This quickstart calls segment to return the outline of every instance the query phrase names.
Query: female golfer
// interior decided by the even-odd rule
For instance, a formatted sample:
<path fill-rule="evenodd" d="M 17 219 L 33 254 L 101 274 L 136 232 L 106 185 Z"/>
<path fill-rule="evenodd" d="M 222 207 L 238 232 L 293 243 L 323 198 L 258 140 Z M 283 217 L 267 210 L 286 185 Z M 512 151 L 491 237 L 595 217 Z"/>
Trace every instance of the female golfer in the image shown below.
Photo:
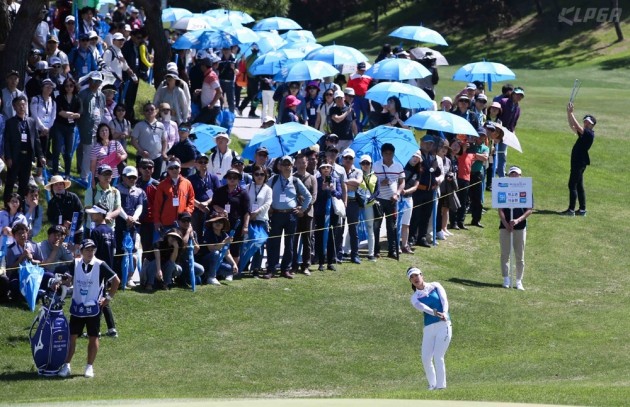
<path fill-rule="evenodd" d="M 407 276 L 411 283 L 413 292 L 411 302 L 414 307 L 424 314 L 424 326 L 421 353 L 424 369 L 429 385 L 428 390 L 446 389 L 446 377 L 444 357 L 451 341 L 452 331 L 447 297 L 444 289 L 439 282 L 424 282 L 422 271 L 416 267 L 410 267 L 407 271 Z"/>

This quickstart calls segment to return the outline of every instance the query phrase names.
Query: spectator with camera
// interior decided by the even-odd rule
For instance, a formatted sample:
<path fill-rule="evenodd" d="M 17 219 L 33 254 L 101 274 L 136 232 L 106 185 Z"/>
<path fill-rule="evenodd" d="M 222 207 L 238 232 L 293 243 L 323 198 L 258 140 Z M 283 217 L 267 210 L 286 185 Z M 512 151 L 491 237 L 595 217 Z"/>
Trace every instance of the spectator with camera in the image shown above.
<path fill-rule="evenodd" d="M 339 228 L 339 216 L 335 213 L 332 202 L 328 204 L 329 200 L 341 198 L 341 184 L 339 179 L 333 173 L 331 163 L 324 162 L 319 165 L 319 173 L 317 177 L 317 198 L 314 204 L 315 236 L 315 246 L 316 256 L 319 261 L 319 271 L 324 271 L 324 263 L 326 262 L 329 270 L 336 271 L 337 251 L 335 239 L 335 230 Z M 328 228 L 326 228 L 326 217 L 329 216 Z M 324 236 L 327 236 L 327 243 L 324 247 Z"/>

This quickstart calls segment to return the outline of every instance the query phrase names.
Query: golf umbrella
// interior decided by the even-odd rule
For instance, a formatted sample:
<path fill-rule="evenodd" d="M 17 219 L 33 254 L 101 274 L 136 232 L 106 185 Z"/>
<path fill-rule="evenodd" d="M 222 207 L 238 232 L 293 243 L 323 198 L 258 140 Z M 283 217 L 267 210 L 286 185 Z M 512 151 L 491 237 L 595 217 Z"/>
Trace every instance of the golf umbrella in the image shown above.
<path fill-rule="evenodd" d="M 170 28 L 174 23 L 183 18 L 193 16 L 193 13 L 188 10 L 183 8 L 178 8 L 171 7 L 165 8 L 162 12 L 162 20 L 164 28 Z"/>
<path fill-rule="evenodd" d="M 419 146 L 411 130 L 382 125 L 358 134 L 350 146 L 351 149 L 355 151 L 355 165 L 360 168 L 360 157 L 365 154 L 370 155 L 374 163 L 381 159 L 381 148 L 383 144 L 388 143 L 392 144 L 395 148 L 394 159 L 400 163 L 404 167 L 408 162 L 412 156 L 419 148 Z"/>
<path fill-rule="evenodd" d="M 31 311 L 34 311 L 36 306 L 37 296 L 44 273 L 44 269 L 27 261 L 25 261 L 20 264 L 19 271 L 19 279 L 20 293 L 24 296 Z"/>
<path fill-rule="evenodd" d="M 192 235 L 189 239 L 188 245 L 187 247 L 188 255 L 189 275 L 191 288 L 194 293 L 196 290 L 196 282 L 194 256 L 194 248 Z"/>
<path fill-rule="evenodd" d="M 281 50 L 286 49 L 290 49 L 299 51 L 306 55 L 314 50 L 322 48 L 322 45 L 320 44 L 309 42 L 289 42 L 278 48 Z"/>
<path fill-rule="evenodd" d="M 274 75 L 280 72 L 282 68 L 290 62 L 299 62 L 305 55 L 302 51 L 293 49 L 285 49 L 283 50 L 279 50 L 268 52 L 256 59 L 252 64 L 250 68 L 250 72 L 255 75 Z"/>
<path fill-rule="evenodd" d="M 219 133 L 227 132 L 226 128 L 214 125 L 202 124 L 196 124 L 192 127 L 190 135 L 194 145 L 201 154 L 204 154 L 216 145 L 216 143 L 214 140 L 214 136 Z"/>
<path fill-rule="evenodd" d="M 494 123 L 494 126 L 499 129 L 503 131 L 503 140 L 502 142 L 508 146 L 513 148 L 521 153 L 523 152 L 520 142 L 517 137 L 515 133 L 509 130 L 500 124 L 498 123 Z"/>
<path fill-rule="evenodd" d="M 288 42 L 306 42 L 315 43 L 317 42 L 312 32 L 308 30 L 291 30 L 281 35 L 282 38 Z"/>
<path fill-rule="evenodd" d="M 351 47 L 338 45 L 329 45 L 315 50 L 306 55 L 305 60 L 322 61 L 335 66 L 345 64 L 355 64 L 369 60 L 365 55 L 356 49 Z"/>
<path fill-rule="evenodd" d="M 253 26 L 253 30 L 256 31 L 284 30 L 299 30 L 303 28 L 292 19 L 281 17 L 271 17 L 262 20 L 258 22 Z"/>
<path fill-rule="evenodd" d="M 381 61 L 373 65 L 366 71 L 366 75 L 379 80 L 402 81 L 412 79 L 423 78 L 431 75 L 431 72 L 420 63 L 407 59 L 389 58 Z"/>
<path fill-rule="evenodd" d="M 302 81 L 307 81 L 317 79 L 321 79 L 325 77 L 336 76 L 339 72 L 335 67 L 327 63 L 319 61 L 300 61 L 293 64 L 283 67 L 277 75 L 273 78 L 277 81 L 285 82 Z"/>
<path fill-rule="evenodd" d="M 248 42 L 253 42 L 258 38 L 249 36 L 247 33 L 236 33 L 236 30 L 231 31 L 236 35 L 232 35 L 229 31 L 222 28 L 213 28 L 211 29 L 202 29 L 188 32 L 182 35 L 172 46 L 175 49 L 192 49 L 203 50 L 211 48 L 226 48 L 243 43 L 239 38 L 244 38 Z M 250 30 L 252 34 L 256 34 Z"/>
<path fill-rule="evenodd" d="M 243 151 L 242 156 L 249 159 L 254 160 L 256 149 L 260 147 L 267 147 L 270 158 L 275 158 L 294 153 L 302 149 L 310 147 L 317 144 L 323 133 L 311 127 L 295 122 L 288 122 L 290 123 L 278 124 L 266 129 L 254 136 L 247 147 Z"/>
<path fill-rule="evenodd" d="M 437 32 L 428 28 L 421 26 L 403 26 L 398 28 L 389 34 L 389 36 L 394 37 L 411 40 L 418 42 L 429 43 L 446 46 L 448 45 L 445 39 Z"/>
<path fill-rule="evenodd" d="M 261 55 L 277 49 L 286 43 L 286 42 L 280 35 L 275 32 L 258 31 L 257 34 L 259 37 L 259 39 L 256 43 L 260 51 Z"/>
<path fill-rule="evenodd" d="M 255 21 L 248 13 L 241 11 L 237 10 L 219 9 L 214 9 L 205 12 L 204 15 L 211 17 L 221 22 L 223 21 L 236 22 L 242 24 L 247 24 Z"/>
<path fill-rule="evenodd" d="M 412 56 L 418 60 L 422 59 L 428 55 L 436 59 L 435 64 L 439 66 L 445 66 L 450 65 L 446 59 L 443 54 L 438 51 L 425 47 L 416 47 L 409 51 Z"/>
<path fill-rule="evenodd" d="M 181 18 L 172 24 L 171 29 L 184 30 L 190 31 L 197 30 L 208 29 L 213 27 L 217 24 L 212 18 L 198 13 L 193 14 L 193 15 Z"/>
<path fill-rule="evenodd" d="M 409 109 L 433 109 L 433 102 L 429 96 L 420 88 L 405 83 L 395 82 L 383 82 L 374 86 L 366 93 L 365 97 L 378 103 L 384 106 L 387 102 L 387 99 L 393 96 L 399 97 L 402 107 Z"/>
<path fill-rule="evenodd" d="M 219 31 L 223 31 L 229 34 L 237 40 L 241 44 L 253 43 L 259 40 L 261 38 L 254 31 L 249 28 L 243 26 L 239 23 L 235 22 L 231 22 L 220 26 L 217 28 Z"/>
<path fill-rule="evenodd" d="M 125 290 L 129 276 L 129 272 L 133 270 L 133 249 L 134 243 L 129 232 L 125 230 L 123 236 L 123 242 L 124 255 L 121 266 L 122 270 L 122 274 L 121 289 Z"/>
<path fill-rule="evenodd" d="M 506 66 L 499 63 L 482 61 L 467 64 L 458 69 L 454 74 L 452 79 L 458 81 L 471 82 L 476 81 L 487 82 L 489 90 L 492 91 L 492 84 L 495 82 L 505 81 L 515 79 L 515 74 Z"/>
<path fill-rule="evenodd" d="M 415 114 L 405 121 L 406 125 L 417 128 L 427 130 L 433 130 L 456 134 L 464 134 L 477 137 L 479 132 L 465 119 L 449 112 L 439 111 L 424 111 Z"/>
<path fill-rule="evenodd" d="M 260 251 L 262 247 L 268 238 L 268 233 L 263 225 L 255 223 L 250 223 L 248 230 L 247 240 L 242 244 L 239 262 L 239 269 L 242 270 L 257 251 Z"/>

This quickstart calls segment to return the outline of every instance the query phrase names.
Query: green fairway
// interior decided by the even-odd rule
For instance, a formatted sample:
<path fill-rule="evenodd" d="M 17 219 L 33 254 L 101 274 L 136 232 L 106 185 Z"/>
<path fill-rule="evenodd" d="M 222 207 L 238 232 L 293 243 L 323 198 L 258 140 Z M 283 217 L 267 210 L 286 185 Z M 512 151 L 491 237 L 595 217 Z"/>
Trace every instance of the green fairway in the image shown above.
<path fill-rule="evenodd" d="M 623 254 L 630 223 L 628 180 L 630 153 L 624 120 L 630 77 L 628 68 L 605 70 L 596 64 L 548 70 L 516 68 L 516 85 L 524 86 L 526 94 L 517 130 L 524 154 L 509 149 L 508 164 L 521 166 L 524 176 L 533 176 L 536 211 L 528 220 L 528 228 L 524 292 L 501 288 L 497 212 L 489 208 L 482 221 L 487 228 L 461 231 L 434 249 L 417 248 L 415 256 L 402 255 L 400 262 L 386 259 L 360 265 L 342 264 L 337 272 L 314 272 L 311 277 L 265 280 L 242 279 L 219 287 L 201 286 L 196 293 L 180 289 L 147 294 L 135 291 L 119 292 L 112 305 L 121 337 L 115 339 L 104 337 L 95 365 L 95 379 L 83 379 L 87 340 L 79 339 L 73 365 L 73 377 L 67 380 L 38 378 L 33 365 L 27 336 L 34 314 L 22 308 L 0 306 L 0 404 L 101 400 L 194 399 L 262 398 L 267 399 L 321 398 L 460 400 L 607 406 L 626 406 L 630 397 L 629 257 Z M 421 267 L 428 281 L 441 281 L 449 297 L 454 336 L 446 356 L 448 390 L 428 392 L 419 352 L 422 334 L 422 316 L 408 303 L 411 291 L 404 272 L 412 264 Z M 583 82 L 575 104 L 578 119 L 588 112 L 597 116 L 596 137 L 590 153 L 592 165 L 584 173 L 589 215 L 569 219 L 555 214 L 568 206 L 569 155 L 575 139 L 566 122 L 566 105 L 575 77 Z M 446 95 L 454 96 L 466 83 L 449 80 L 457 66 L 441 68 L 436 100 Z M 500 82 L 489 95 L 500 94 Z M 332 400 L 327 405 L 350 405 Z"/>

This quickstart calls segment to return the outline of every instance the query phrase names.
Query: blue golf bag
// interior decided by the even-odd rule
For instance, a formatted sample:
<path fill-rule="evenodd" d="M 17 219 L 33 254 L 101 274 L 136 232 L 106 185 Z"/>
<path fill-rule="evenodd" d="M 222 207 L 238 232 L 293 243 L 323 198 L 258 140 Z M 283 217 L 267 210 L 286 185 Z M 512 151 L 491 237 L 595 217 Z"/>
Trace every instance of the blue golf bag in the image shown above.
<path fill-rule="evenodd" d="M 64 300 L 67 288 L 62 286 L 62 294 L 58 295 L 54 293 L 50 296 L 46 295 L 43 300 L 42 307 L 32 324 L 29 334 L 30 343 L 34 361 L 36 367 L 39 375 L 46 376 L 56 376 L 65 362 L 68 353 L 69 339 L 69 327 L 68 322 L 63 312 Z"/>

